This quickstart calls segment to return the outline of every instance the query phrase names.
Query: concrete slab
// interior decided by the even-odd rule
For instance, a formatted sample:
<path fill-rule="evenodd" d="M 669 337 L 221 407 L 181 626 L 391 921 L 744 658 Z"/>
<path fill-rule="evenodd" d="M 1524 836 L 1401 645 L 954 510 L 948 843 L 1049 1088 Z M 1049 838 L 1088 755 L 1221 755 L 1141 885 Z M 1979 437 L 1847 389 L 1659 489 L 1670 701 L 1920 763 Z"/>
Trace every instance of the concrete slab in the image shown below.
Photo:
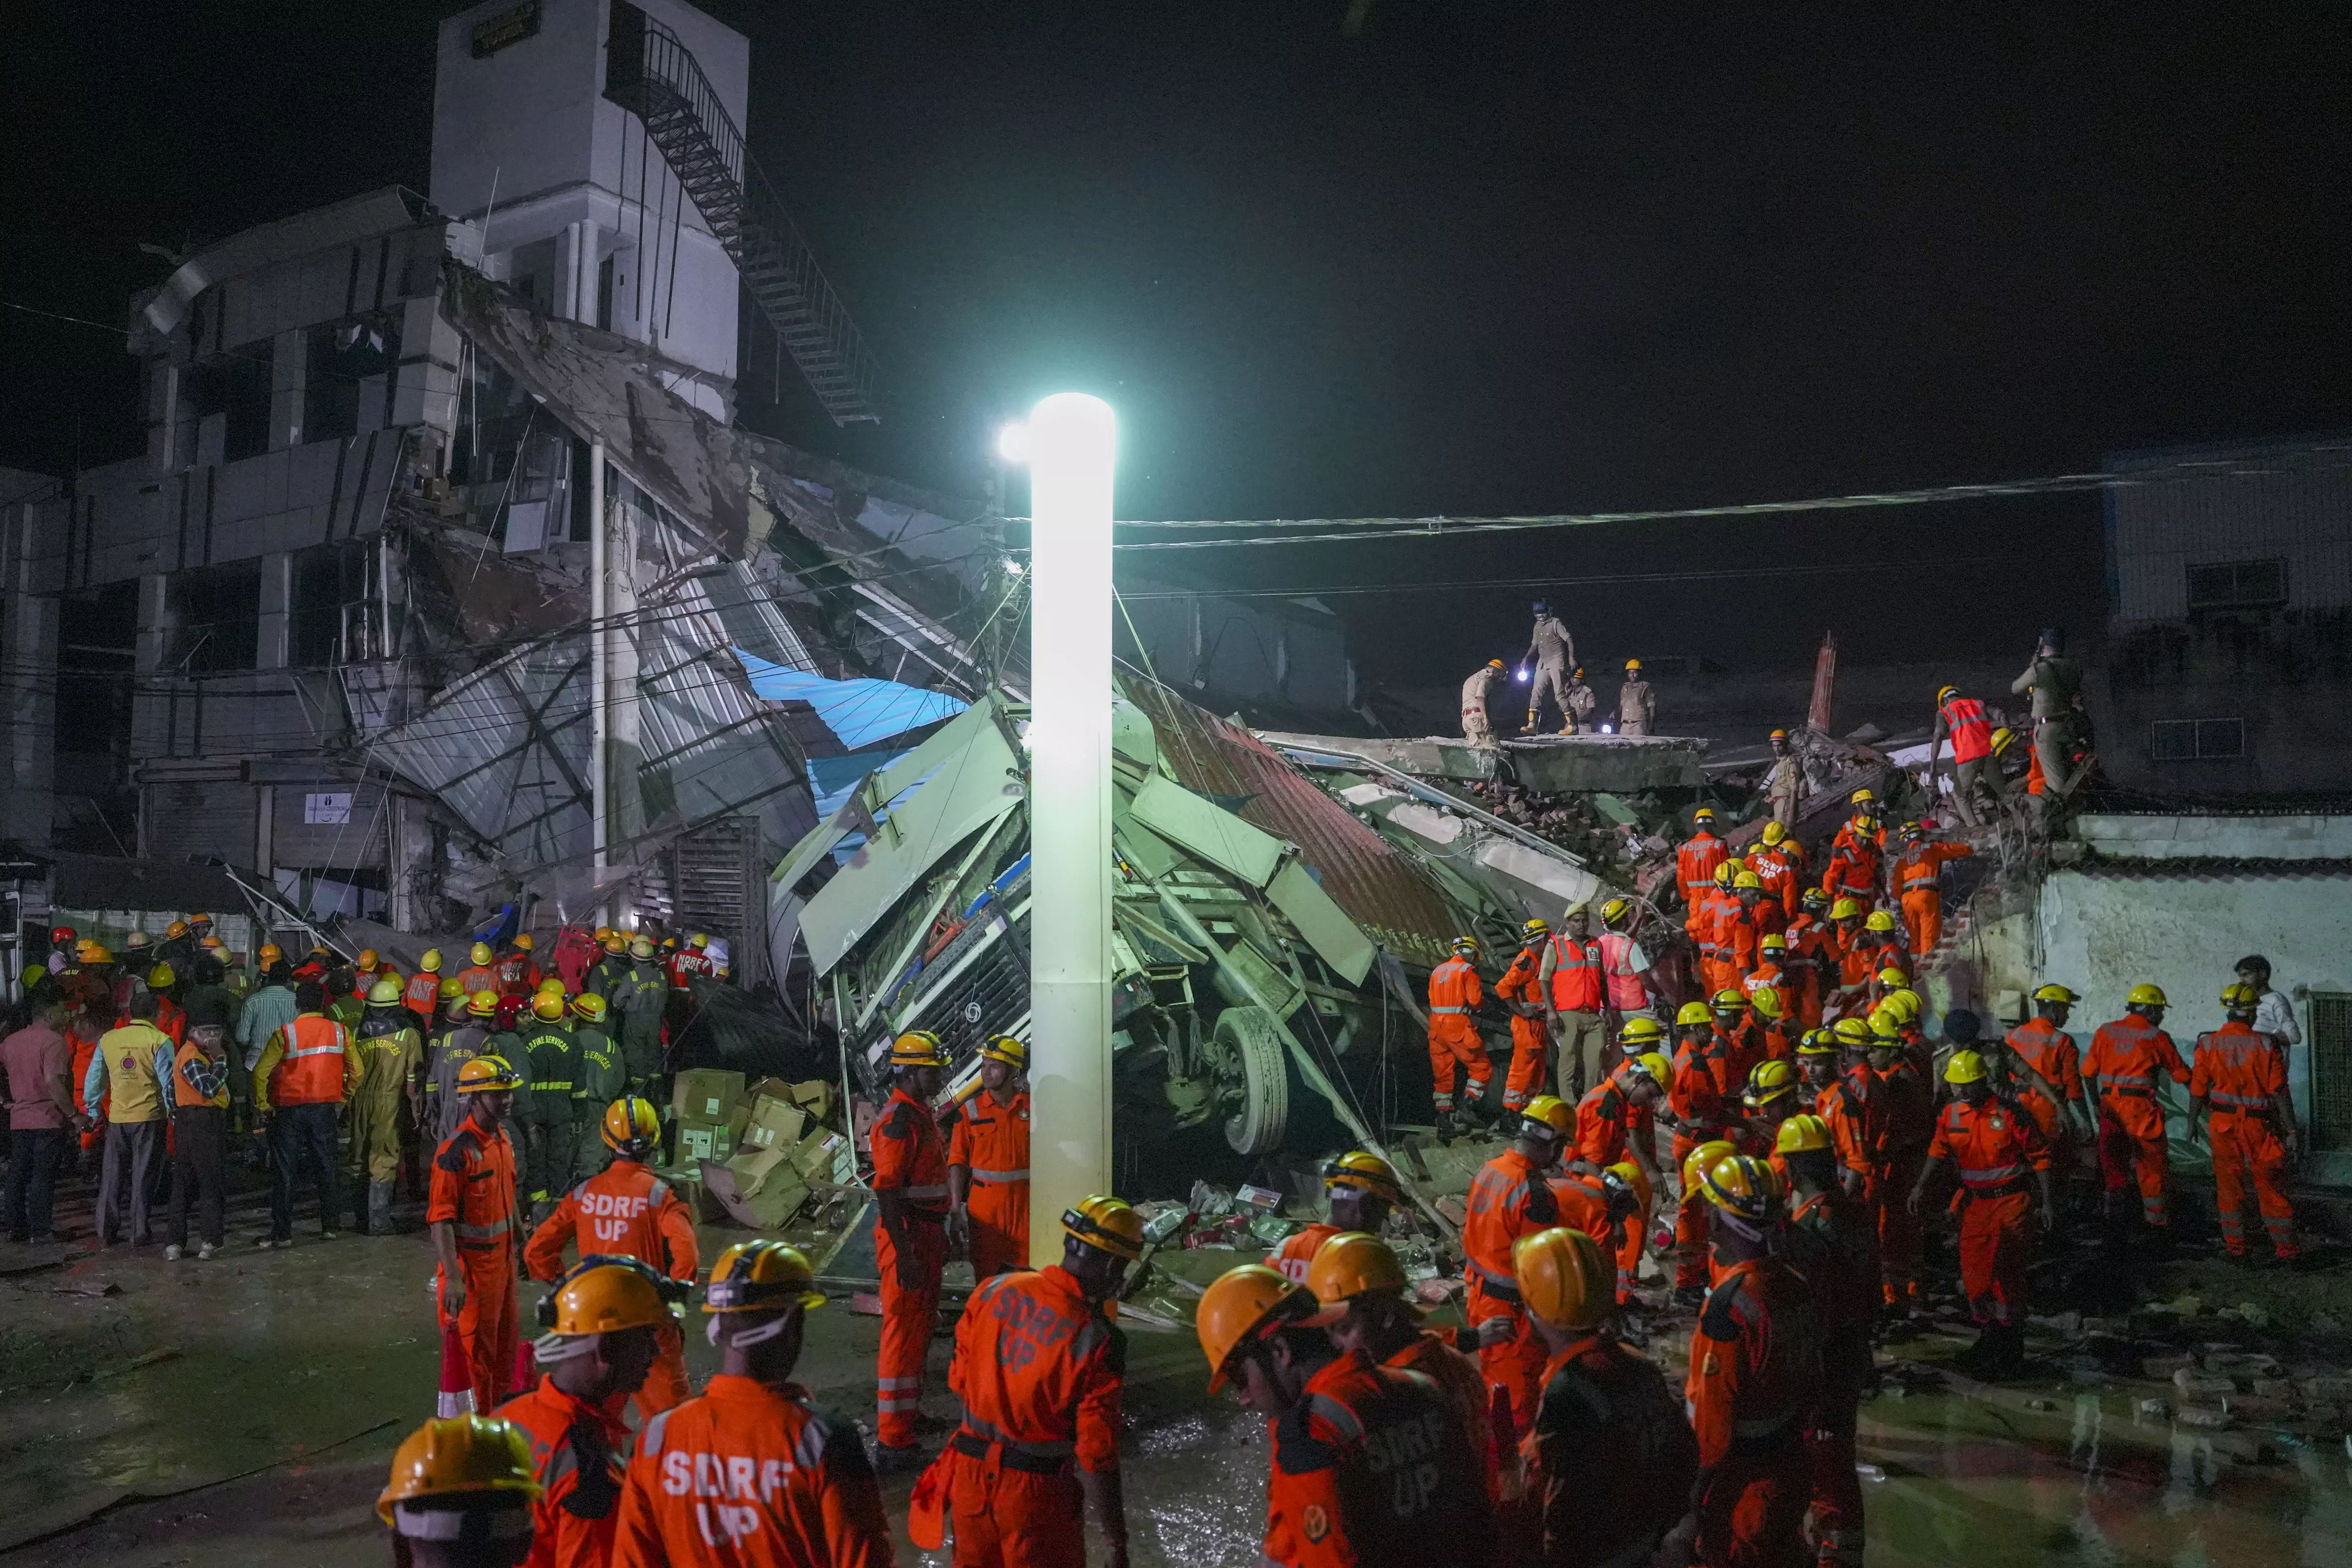
<path fill-rule="evenodd" d="M 1491 781 L 1502 776 L 1506 763 L 1516 782 L 1542 794 L 1598 791 L 1630 793 L 1645 789 L 1696 787 L 1705 782 L 1701 763 L 1709 742 L 1697 737 L 1594 735 L 1523 737 L 1506 741 L 1497 747 L 1477 747 L 1453 736 L 1360 738 L 1258 731 L 1259 737 L 1269 744 L 1327 752 L 1335 757 L 1361 756 L 1419 777 L 1466 783 Z"/>

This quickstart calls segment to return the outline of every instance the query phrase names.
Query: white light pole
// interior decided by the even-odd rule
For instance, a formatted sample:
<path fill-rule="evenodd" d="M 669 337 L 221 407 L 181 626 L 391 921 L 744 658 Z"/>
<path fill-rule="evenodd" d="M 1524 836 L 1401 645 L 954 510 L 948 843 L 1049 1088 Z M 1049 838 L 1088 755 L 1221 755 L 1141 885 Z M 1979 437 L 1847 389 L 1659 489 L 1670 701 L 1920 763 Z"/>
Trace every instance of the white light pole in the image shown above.
<path fill-rule="evenodd" d="M 1064 393 L 1036 405 L 1025 433 L 1032 483 L 1030 806 L 1032 864 L 1031 1263 L 1040 1268 L 1061 1258 L 1060 1214 L 1077 1201 L 1111 1186 L 1111 963 L 1112 503 L 1117 421 L 1108 405 L 1090 395 Z"/>

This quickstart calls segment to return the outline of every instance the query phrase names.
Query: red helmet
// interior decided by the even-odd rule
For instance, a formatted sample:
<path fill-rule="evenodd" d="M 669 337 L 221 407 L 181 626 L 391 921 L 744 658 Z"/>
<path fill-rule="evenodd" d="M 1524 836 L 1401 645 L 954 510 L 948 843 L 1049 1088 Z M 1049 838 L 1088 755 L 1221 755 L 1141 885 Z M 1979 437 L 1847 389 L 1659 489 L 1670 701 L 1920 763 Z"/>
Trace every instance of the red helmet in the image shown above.
<path fill-rule="evenodd" d="M 53 946 L 73 942 L 77 939 L 78 933 L 74 927 L 60 925 L 53 928 L 49 937 Z"/>

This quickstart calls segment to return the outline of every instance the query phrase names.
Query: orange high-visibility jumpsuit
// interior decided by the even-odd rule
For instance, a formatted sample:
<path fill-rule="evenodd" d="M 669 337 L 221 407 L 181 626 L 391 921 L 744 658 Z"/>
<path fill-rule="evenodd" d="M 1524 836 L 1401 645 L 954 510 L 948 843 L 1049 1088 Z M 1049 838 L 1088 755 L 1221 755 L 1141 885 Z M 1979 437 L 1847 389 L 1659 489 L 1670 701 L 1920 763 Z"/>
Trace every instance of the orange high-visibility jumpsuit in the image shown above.
<path fill-rule="evenodd" d="M 1508 1321 L 1512 1336 L 1499 1344 L 1481 1344 L 1478 1363 L 1489 1386 L 1504 1389 L 1510 1401 L 1515 1439 L 1531 1422 L 1545 1352 L 1522 1306 L 1512 1259 L 1512 1245 L 1518 1237 L 1559 1224 L 1558 1207 L 1549 1186 L 1529 1160 L 1515 1148 L 1507 1148 L 1479 1169 L 1471 1185 L 1461 1238 L 1466 1267 L 1465 1316 L 1474 1331 L 1493 1319 Z"/>
<path fill-rule="evenodd" d="M 2188 1084 L 2191 1077 L 2169 1036 L 2137 1015 L 2130 1015 L 2098 1027 L 2082 1068 L 2083 1076 L 2098 1079 L 2099 1147 L 2103 1185 L 2110 1202 L 2137 1178 L 2145 1222 L 2153 1228 L 2168 1226 L 2167 1189 L 2168 1168 L 2163 1111 L 2154 1094 L 2158 1075 L 2169 1076 L 2176 1083 Z"/>
<path fill-rule="evenodd" d="M 713 1377 L 704 1393 L 647 1420 L 629 1463 L 612 1561 L 614 1568 L 679 1568 L 695 1563 L 730 1568 L 894 1568 L 894 1551 L 878 1487 L 853 1423 L 813 1407 L 806 1390 L 794 1384 L 774 1386 L 724 1373 Z"/>
<path fill-rule="evenodd" d="M 1428 1379 L 1441 1395 L 1480 1465 L 1489 1498 L 1499 1498 L 1502 1477 L 1489 1388 L 1475 1361 L 1431 1331 L 1422 1330 L 1407 1345 L 1381 1363 L 1382 1367 L 1417 1373 Z"/>
<path fill-rule="evenodd" d="M 1696 941 L 1704 941 L 1700 930 L 1701 912 L 1716 889 L 1714 879 L 1717 869 L 1729 855 L 1725 840 L 1702 828 L 1677 849 L 1677 877 L 1685 902 L 1685 931 Z"/>
<path fill-rule="evenodd" d="M 1705 1042 L 1685 1042 L 1675 1054 L 1667 1102 L 1680 1123 L 1671 1142 L 1676 1173 L 1698 1144 L 1724 1137 L 1729 1121 L 1725 1100 L 1734 1089 L 1723 1037 L 1712 1035 Z M 1680 1193 L 1676 1225 L 1677 1258 L 1675 1283 L 1678 1289 L 1705 1285 L 1707 1279 L 1707 1204 L 1695 1188 Z"/>
<path fill-rule="evenodd" d="M 1116 1470 L 1125 1354 L 1123 1340 L 1103 1304 L 1087 1302 L 1075 1278 L 1057 1265 L 992 1277 L 978 1286 L 959 1321 L 950 1384 L 964 1406 L 962 1423 L 943 1454 L 954 1532 L 954 1568 L 1084 1568 L 1083 1498 L 1076 1473 Z"/>
<path fill-rule="evenodd" d="M 1868 1142 L 1869 1072 L 1864 1067 L 1844 1075 L 1815 1094 L 1812 1113 L 1821 1118 L 1829 1131 L 1839 1166 L 1857 1173 L 1863 1189 L 1859 1201 L 1867 1206 L 1874 1177 Z"/>
<path fill-rule="evenodd" d="M 1811 1286 L 1822 1329 L 1822 1393 L 1805 1432 L 1813 1536 L 1821 1568 L 1859 1568 L 1864 1554 L 1864 1509 L 1856 1467 L 1857 1406 L 1873 1371 L 1871 1335 L 1879 1297 L 1879 1265 L 1868 1215 L 1859 1203 L 1834 1190 L 1807 1198 L 1791 1209 L 1786 1231 L 1790 1263 Z"/>
<path fill-rule="evenodd" d="M 616 1158 L 610 1166 L 569 1191 L 531 1235 L 525 1249 L 525 1268 L 533 1279 L 551 1282 L 562 1274 L 563 1245 L 572 1241 L 579 1256 L 624 1256 L 640 1258 L 670 1279 L 692 1283 L 698 1268 L 698 1247 L 690 1211 L 674 1191 L 641 1163 Z M 673 1319 L 656 1329 L 658 1354 L 635 1400 L 642 1416 L 672 1407 L 691 1394 L 684 1362 L 682 1329 Z"/>
<path fill-rule="evenodd" d="M 1521 1445 L 1536 1538 L 1515 1559 L 1551 1568 L 1585 1568 L 1648 1563 L 1656 1541 L 1684 1515 L 1696 1467 L 1696 1447 L 1684 1413 L 1655 1367 L 1605 1332 L 1575 1340 L 1548 1360 L 1542 1373 L 1543 1399 L 1537 1423 Z"/>
<path fill-rule="evenodd" d="M 1262 1568 L 1431 1568 L 1486 1564 L 1492 1552 L 1494 1521 L 1473 1448 L 1434 1383 L 1420 1373 L 1377 1366 L 1359 1352 L 1327 1363 L 1307 1380 L 1299 1402 L 1275 1425 Z"/>
<path fill-rule="evenodd" d="M 1839 953 L 1826 923 L 1807 913 L 1799 913 L 1782 933 L 1788 943 L 1787 964 L 1796 978 L 1796 1016 L 1805 1028 L 1819 1027 L 1823 1012 L 1824 975 L 1836 970 Z"/>
<path fill-rule="evenodd" d="M 1742 989 L 1746 976 L 1756 968 L 1759 940 L 1762 932 L 1754 910 L 1735 895 L 1718 900 L 1719 914 L 1717 926 L 1719 984 L 1711 986 L 1711 991 Z"/>
<path fill-rule="evenodd" d="M 1538 982 L 1542 946 L 1538 944 L 1526 948 L 1517 954 L 1495 985 L 1495 994 L 1507 1004 L 1518 1004 L 1537 1009 L 1534 1017 L 1525 1016 L 1515 1009 L 1509 1017 L 1513 1051 L 1507 1079 L 1503 1105 L 1506 1110 L 1519 1111 L 1548 1081 L 1548 1057 L 1550 1045 L 1549 1030 L 1541 1011 L 1543 994 Z"/>
<path fill-rule="evenodd" d="M 534 994 L 542 977 L 539 967 L 531 954 L 517 951 L 510 952 L 497 960 L 494 967 L 497 977 L 496 988 L 502 995 L 528 997 Z"/>
<path fill-rule="evenodd" d="M 1636 1147 L 1649 1159 L 1654 1143 L 1654 1121 L 1650 1109 L 1633 1103 L 1617 1076 L 1583 1096 L 1577 1108 L 1576 1158 L 1600 1170 L 1633 1158 Z M 1640 1209 L 1621 1222 L 1618 1237 L 1610 1247 L 1616 1257 L 1616 1300 L 1621 1307 L 1632 1301 L 1654 1199 L 1654 1188 L 1645 1194 Z"/>
<path fill-rule="evenodd" d="M 1691 1340 L 1685 1396 L 1706 1480 L 1698 1500 L 1695 1560 L 1709 1568 L 1792 1563 L 1800 1559 L 1799 1533 L 1811 1493 L 1801 1433 L 1822 1391 L 1821 1323 L 1807 1284 L 1780 1258 L 1774 1257 L 1731 1265 L 1710 1293 Z"/>
<path fill-rule="evenodd" d="M 2217 1184 L 2217 1205 L 2225 1247 L 2233 1258 L 2245 1256 L 2242 1210 L 2249 1184 L 2277 1258 L 2297 1257 L 2293 1205 L 2284 1193 L 2285 1147 L 2274 1128 L 2280 1099 L 2286 1089 L 2284 1061 L 2273 1037 L 2233 1019 L 2220 1030 L 2199 1037 L 2194 1047 L 2190 1093 L 2210 1106 L 2208 1128 Z"/>
<path fill-rule="evenodd" d="M 1301 1284 L 1305 1284 L 1314 1256 L 1326 1240 L 1341 1233 L 1339 1226 L 1317 1221 L 1283 1240 L 1268 1262 L 1286 1278 Z"/>
<path fill-rule="evenodd" d="M 1806 884 L 1804 855 L 1793 839 L 1784 839 L 1780 846 L 1752 846 L 1744 858 L 1750 870 L 1756 874 L 1764 889 L 1765 902 L 1777 907 L 1784 925 L 1769 929 L 1783 929 L 1786 921 L 1799 913 L 1802 885 Z"/>
<path fill-rule="evenodd" d="M 1865 1111 L 1874 1178 L 1871 1194 L 1884 1278 L 1884 1299 L 1888 1305 L 1904 1305 L 1917 1298 L 1922 1235 L 1920 1219 L 1910 1212 L 1906 1199 L 1917 1179 L 1933 1131 L 1933 1100 L 1926 1081 L 1912 1064 L 1900 1060 L 1884 1072 L 1866 1066 L 1859 1069 L 1870 1077 Z"/>
<path fill-rule="evenodd" d="M 1941 867 L 1945 861 L 1973 856 L 1972 847 L 1959 842 L 1931 842 L 1905 850 L 1895 864 L 1902 918 L 1910 934 L 1910 953 L 1922 956 L 1931 951 L 1940 938 L 1942 922 L 1940 882 Z"/>
<path fill-rule="evenodd" d="M 2003 1326 L 2023 1321 L 2029 1300 L 2026 1267 L 2033 1247 L 2034 1173 L 2049 1170 L 2048 1150 L 2032 1118 L 1994 1098 L 1976 1106 L 1956 1099 L 1944 1105 L 1929 1151 L 1930 1158 L 1949 1161 L 1957 1172 L 1964 1197 L 1958 1248 L 1963 1288 L 1978 1322 Z"/>
<path fill-rule="evenodd" d="M 1029 1160 L 1031 1100 L 1027 1091 L 1015 1092 L 1007 1103 L 984 1088 L 964 1103 L 953 1120 L 949 1140 L 949 1165 L 963 1167 L 969 1173 L 966 1199 L 970 1255 L 976 1279 L 1027 1267 L 1029 1241 Z"/>
<path fill-rule="evenodd" d="M 1428 1041 L 1437 1112 L 1449 1114 L 1454 1106 L 1454 1071 L 1457 1062 L 1465 1070 L 1464 1100 L 1470 1106 L 1481 1103 L 1491 1072 L 1486 1048 L 1471 1013 L 1485 999 L 1475 966 L 1460 956 L 1451 956 L 1433 970 L 1428 984 L 1430 1016 Z"/>
<path fill-rule="evenodd" d="M 428 1025 L 436 1019 L 440 1010 L 438 990 L 441 978 L 439 974 L 421 971 L 408 978 L 404 988 L 403 1006 Z"/>
<path fill-rule="evenodd" d="M 500 989 L 498 970 L 488 965 L 472 965 L 459 973 L 458 978 L 467 997 L 487 990 L 497 994 Z"/>
<path fill-rule="evenodd" d="M 1799 993 L 1796 979 L 1777 963 L 1765 959 L 1742 978 L 1741 990 L 1752 1002 L 1760 992 L 1770 992 L 1780 1008 L 1781 1019 L 1791 1022 L 1795 1021 Z"/>
<path fill-rule="evenodd" d="M 523 1568 L 606 1568 L 612 1558 L 626 1470 L 621 1459 L 630 1436 L 626 1426 L 605 1408 L 584 1402 L 555 1386 L 551 1377 L 542 1375 L 534 1386 L 499 1405 L 497 1415 L 516 1425 L 527 1437 L 543 1494 L 532 1503 L 533 1540 Z M 602 1436 L 606 1457 L 601 1476 L 582 1470 L 572 1435 L 575 1424 Z"/>
<path fill-rule="evenodd" d="M 470 1116 L 436 1150 L 428 1198 L 427 1221 L 454 1225 L 464 1293 L 463 1306 L 454 1316 L 443 1305 L 438 1316 L 445 1331 L 453 1328 L 467 1365 L 474 1411 L 487 1413 L 494 1409 L 514 1387 L 519 1327 L 516 1283 L 518 1247 L 514 1149 L 502 1126 L 485 1129 Z M 446 1289 L 446 1275 L 436 1268 L 436 1277 Z"/>
<path fill-rule="evenodd" d="M 886 1104 L 870 1134 L 875 1191 L 901 1190 L 906 1195 L 907 1228 L 902 1237 L 894 1237 L 877 1216 L 874 1234 L 884 1320 L 877 1361 L 877 1440 L 899 1448 L 914 1444 L 926 1351 L 934 1325 L 946 1247 L 945 1225 L 949 1201 L 944 1139 L 928 1105 L 899 1087 Z M 912 1284 L 900 1279 L 902 1261 L 911 1263 Z"/>
<path fill-rule="evenodd" d="M 1853 898 L 1865 916 L 1872 911 L 1879 895 L 1879 876 L 1884 858 L 1884 829 L 1875 831 L 1868 837 L 1857 836 L 1850 821 L 1840 828 L 1834 839 L 1821 884 L 1833 904 L 1841 898 Z"/>
<path fill-rule="evenodd" d="M 2004 1045 L 2056 1090 L 2062 1100 L 2078 1106 L 2084 1098 L 2079 1048 L 2073 1037 L 2045 1018 L 2033 1018 L 2007 1031 Z M 2017 1103 L 2033 1119 L 2044 1140 L 2056 1152 L 2071 1140 L 2064 1107 L 2053 1100 L 2023 1074 L 2014 1074 Z"/>

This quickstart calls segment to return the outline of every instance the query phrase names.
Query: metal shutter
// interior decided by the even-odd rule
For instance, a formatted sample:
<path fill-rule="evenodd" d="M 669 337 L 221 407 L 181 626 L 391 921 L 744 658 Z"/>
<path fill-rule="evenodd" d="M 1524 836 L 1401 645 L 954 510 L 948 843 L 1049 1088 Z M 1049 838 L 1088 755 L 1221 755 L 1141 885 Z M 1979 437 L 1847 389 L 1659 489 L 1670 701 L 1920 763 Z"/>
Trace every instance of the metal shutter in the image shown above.
<path fill-rule="evenodd" d="M 240 867 L 252 867 L 256 860 L 257 792 L 252 785 L 233 780 L 151 782 L 142 792 L 142 838 L 146 858 L 164 863 L 217 858 Z"/>

